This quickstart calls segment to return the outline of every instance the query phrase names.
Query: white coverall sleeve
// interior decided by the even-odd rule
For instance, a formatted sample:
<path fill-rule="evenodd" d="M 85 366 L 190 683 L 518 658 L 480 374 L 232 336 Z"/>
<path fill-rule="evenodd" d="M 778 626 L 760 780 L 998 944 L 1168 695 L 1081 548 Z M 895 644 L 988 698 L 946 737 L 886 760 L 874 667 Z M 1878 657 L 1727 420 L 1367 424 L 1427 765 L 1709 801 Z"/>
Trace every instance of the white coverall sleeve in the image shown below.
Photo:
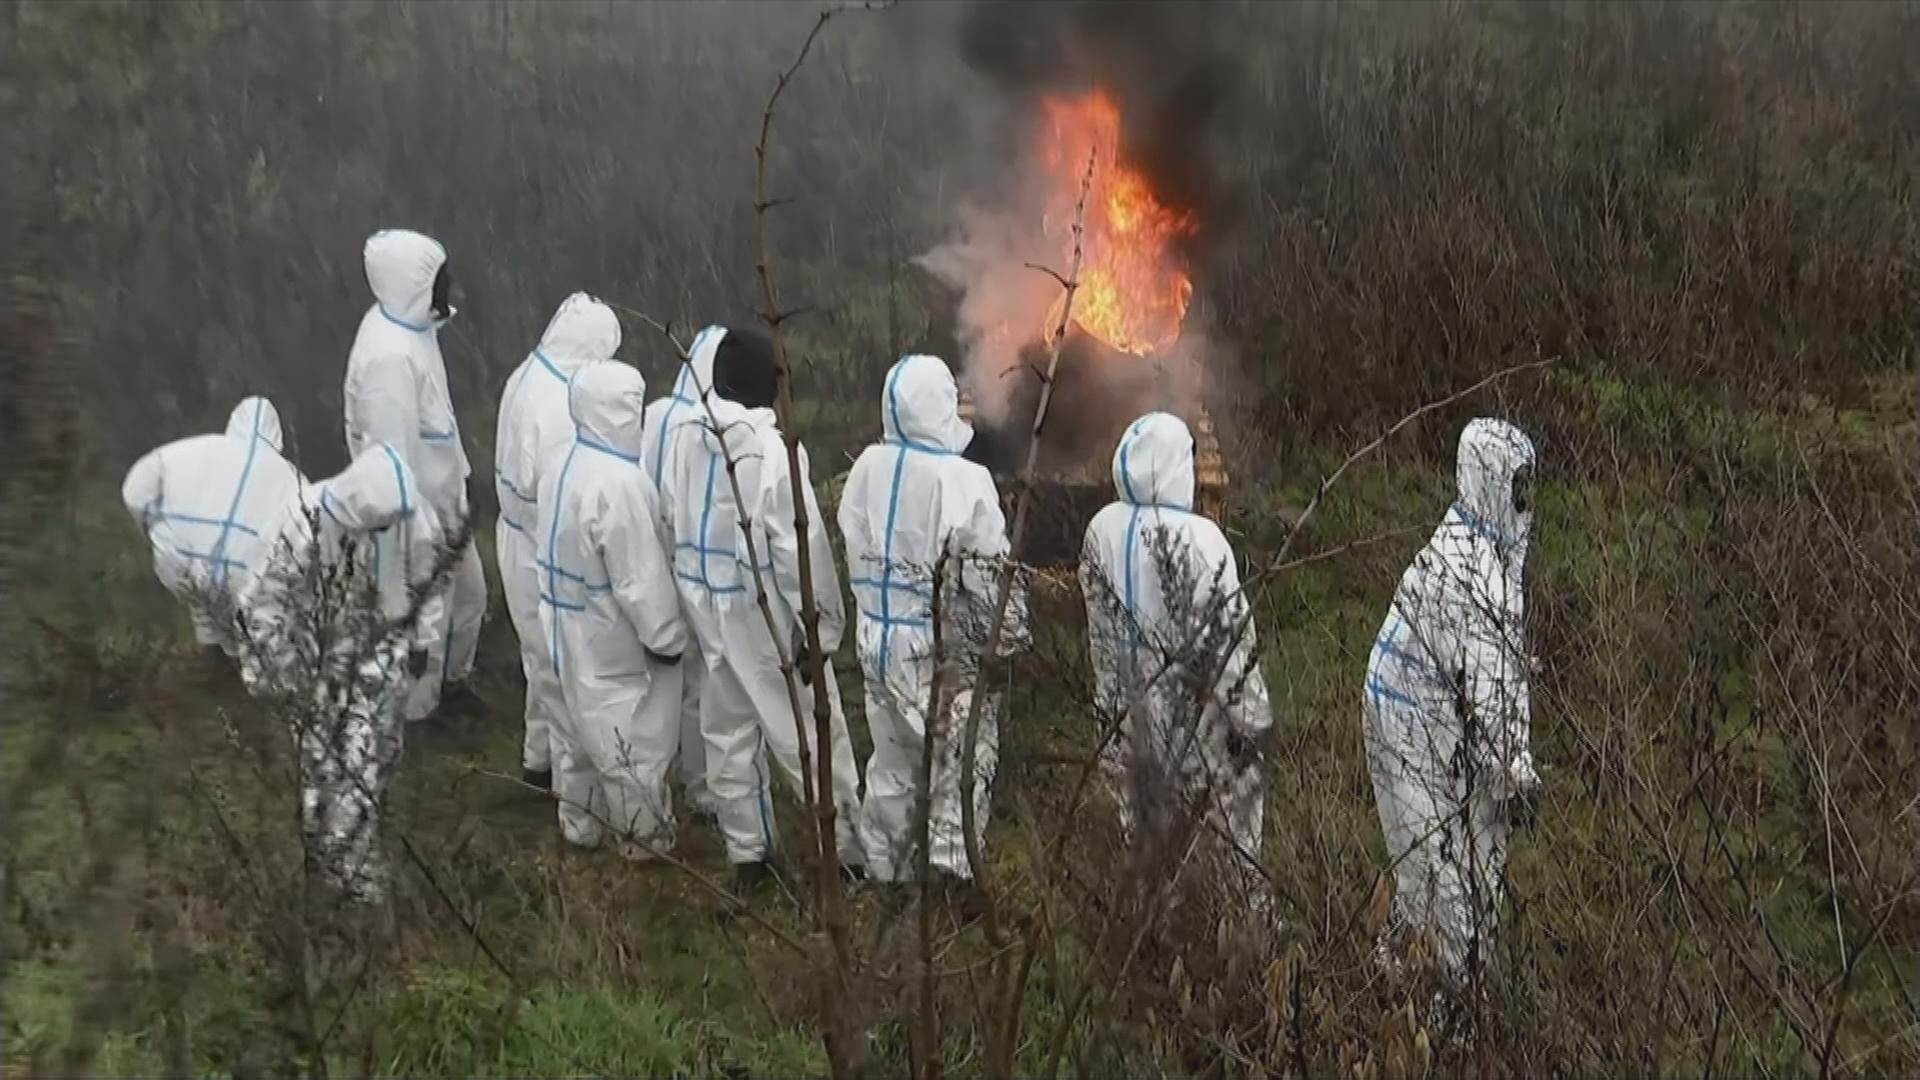
<path fill-rule="evenodd" d="M 761 524 L 768 541 L 778 590 L 796 614 L 801 611 L 801 585 L 792 488 L 784 446 L 767 451 L 778 454 L 778 464 L 762 473 L 770 487 L 762 501 Z M 819 612 L 819 630 L 822 649 L 830 654 L 838 649 L 845 630 L 845 609 L 829 534 L 808 474 L 809 463 L 805 448 L 799 449 L 800 479 L 809 519 L 809 545 L 813 590 Z"/>
<path fill-rule="evenodd" d="M 1223 667 L 1219 688 L 1221 707 L 1235 732 L 1245 737 L 1256 738 L 1267 732 L 1273 724 L 1269 694 L 1259 662 L 1259 649 L 1250 609 L 1232 551 L 1223 546 L 1215 571 L 1202 579 L 1204 588 L 1218 589 L 1216 597 L 1198 597 L 1206 610 L 1213 610 L 1232 643 L 1232 650 Z"/>
<path fill-rule="evenodd" d="M 149 518 L 153 505 L 160 499 L 164 488 L 164 468 L 161 452 L 156 450 L 145 455 L 129 470 L 122 487 L 123 503 L 128 512 L 141 527 L 143 532 L 147 531 L 150 523 Z"/>
<path fill-rule="evenodd" d="M 412 579 L 407 582 L 407 598 L 410 605 L 415 589 L 432 588 L 434 571 L 441 555 L 441 546 L 448 540 L 428 506 L 415 507 L 414 516 L 401 526 L 408 549 L 406 565 L 410 566 Z M 457 569 L 457 561 L 449 571 L 449 579 L 426 598 L 411 628 L 407 646 L 411 650 L 430 650 L 438 644 L 445 623 L 444 609 L 452 583 L 451 576 Z"/>
<path fill-rule="evenodd" d="M 1119 707 L 1118 658 L 1115 652 L 1119 631 L 1114 614 L 1119 604 L 1098 563 L 1096 547 L 1090 530 L 1082 551 L 1078 575 L 1087 610 L 1089 649 L 1094 682 L 1096 704 L 1102 709 Z"/>
<path fill-rule="evenodd" d="M 990 633 L 998 594 L 999 576 L 1012 556 L 1005 517 L 997 499 L 989 492 L 973 500 L 968 519 L 953 535 L 952 548 L 961 561 L 960 586 L 977 620 L 975 624 Z M 1031 635 L 1025 582 L 1015 566 L 1005 622 L 997 654 L 1003 658 L 1031 646 Z"/>
<path fill-rule="evenodd" d="M 865 467 L 869 457 L 863 453 L 856 461 L 842 486 L 837 520 L 842 536 L 851 576 L 860 577 L 874 555 L 866 540 L 873 535 L 871 521 L 864 496 L 869 470 Z"/>
<path fill-rule="evenodd" d="M 1537 784 L 1530 753 L 1530 696 L 1526 670 L 1527 660 L 1517 618 L 1508 618 L 1509 606 L 1503 573 L 1477 574 L 1478 587 L 1470 589 L 1463 624 L 1466 695 L 1475 713 L 1479 735 L 1474 757 L 1488 775 L 1499 779 L 1501 798 L 1517 795 Z"/>
<path fill-rule="evenodd" d="M 615 601 L 643 648 L 665 657 L 679 657 L 687 647 L 688 637 L 666 550 L 661 543 L 658 523 L 652 512 L 653 501 L 636 486 L 626 497 L 607 501 L 589 527 L 590 537 L 606 568 Z"/>
<path fill-rule="evenodd" d="M 355 420 L 362 443 L 355 450 L 380 442 L 386 442 L 396 450 L 415 477 L 421 477 L 424 464 L 419 435 L 420 410 L 410 364 L 406 355 L 381 356 L 368 371 L 376 374 L 363 380 L 356 390 Z"/>

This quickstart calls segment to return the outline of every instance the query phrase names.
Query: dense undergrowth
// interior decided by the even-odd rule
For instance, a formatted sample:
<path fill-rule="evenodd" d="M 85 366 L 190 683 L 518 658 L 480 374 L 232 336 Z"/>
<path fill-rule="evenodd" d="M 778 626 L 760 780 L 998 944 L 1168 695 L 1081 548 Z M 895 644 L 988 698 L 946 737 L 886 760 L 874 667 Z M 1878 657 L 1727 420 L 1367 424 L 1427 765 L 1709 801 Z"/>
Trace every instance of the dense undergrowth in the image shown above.
<path fill-rule="evenodd" d="M 1915 816 L 1920 679 L 1912 314 L 1920 297 L 1912 194 L 1920 21 L 1908 5 L 1658 5 L 1229 5 L 1218 16 L 1244 42 L 1242 119 L 1220 150 L 1242 200 L 1201 278 L 1202 310 L 1236 351 L 1216 403 L 1235 489 L 1225 524 L 1249 568 L 1269 562 L 1322 475 L 1407 410 L 1520 359 L 1558 362 L 1410 425 L 1333 489 L 1292 556 L 1320 559 L 1265 576 L 1254 592 L 1280 735 L 1269 756 L 1267 851 L 1287 928 L 1252 947 L 1189 933 L 1117 980 L 1096 938 L 1113 859 L 1100 804 L 1054 868 L 1039 855 L 1088 725 L 1079 599 L 1043 595 L 1040 641 L 1019 669 L 991 840 L 999 877 L 1072 913 L 1031 975 L 1018 1071 L 1040 1072 L 1060 1027 L 1069 1070 L 1090 1074 L 1910 1074 L 1920 1067 L 1920 825 Z M 338 465 L 339 366 L 363 300 L 356 252 L 367 230 L 405 220 L 446 238 L 466 295 L 446 352 L 474 460 L 487 461 L 496 389 L 561 295 L 579 286 L 666 318 L 740 317 L 752 267 L 749 142 L 766 84 L 805 25 L 798 13 L 649 6 L 12 5 L 1 51 L 9 162 L 43 181 L 7 210 L 6 455 L 0 1018 L 7 1074 L 281 1073 L 820 1075 L 814 976 L 781 936 L 806 933 L 793 904 L 770 898 L 759 921 L 716 918 L 713 897 L 688 875 L 563 852 L 547 806 L 503 777 L 515 764 L 519 677 L 504 613 L 490 620 L 479 679 L 485 715 L 412 733 L 394 817 L 413 852 L 387 958 L 315 1024 L 290 993 L 272 890 L 292 837 L 281 795 L 249 762 L 263 725 L 229 675 L 202 665 L 113 496 L 121 467 L 153 442 L 209 426 L 241 392 L 268 391 L 294 419 L 299 462 L 317 476 Z M 1475 1024 L 1442 1030 L 1370 964 L 1382 853 L 1360 746 L 1360 671 L 1397 576 L 1451 498 L 1451 443 L 1466 417 L 1510 416 L 1541 445 L 1540 526 L 1532 560 L 1535 748 L 1547 785 L 1539 823 L 1518 841 L 1495 990 Z M 985 113 L 929 13 L 900 11 L 838 24 L 796 86 L 779 152 L 784 270 L 819 307 L 792 340 L 822 490 L 877 427 L 878 372 L 908 347 L 950 352 L 942 298 L 906 262 L 940 235 L 980 163 L 954 151 Z M 875 970 L 858 1003 L 881 1075 L 907 1060 L 893 912 L 862 893 L 854 921 Z M 943 985 L 949 1072 L 981 1068 L 979 956 L 956 934 Z M 659 381 L 668 353 L 632 320 L 625 352 Z M 713 837 L 693 826 L 683 846 L 697 870 L 723 869 Z M 1100 1007 L 1061 1027 L 1067 1003 L 1092 982 Z"/>

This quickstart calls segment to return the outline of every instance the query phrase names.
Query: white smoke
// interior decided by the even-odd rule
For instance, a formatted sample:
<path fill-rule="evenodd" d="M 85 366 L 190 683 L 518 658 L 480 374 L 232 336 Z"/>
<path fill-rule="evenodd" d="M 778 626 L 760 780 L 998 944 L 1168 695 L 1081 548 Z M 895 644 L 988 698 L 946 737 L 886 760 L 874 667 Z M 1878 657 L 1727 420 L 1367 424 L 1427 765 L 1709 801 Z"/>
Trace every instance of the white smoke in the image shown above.
<path fill-rule="evenodd" d="M 974 402 L 977 417 L 990 424 L 1006 421 L 1022 348 L 1045 337 L 1047 317 L 1061 294 L 1057 281 L 1028 264 L 1052 266 L 1064 276 L 1071 253 L 1047 250 L 1042 241 L 1041 210 L 1036 206 L 992 210 L 973 204 L 962 205 L 955 237 L 916 257 L 913 262 L 959 293 L 958 334 L 963 355 L 959 380 Z"/>
<path fill-rule="evenodd" d="M 1043 200 L 1029 195 L 1016 205 L 994 209 L 971 203 L 960 208 L 954 236 L 912 261 L 960 294 L 956 332 L 963 351 L 957 379 L 973 401 L 977 420 L 991 427 L 1010 420 L 1017 395 L 1036 377 L 1023 369 L 1022 351 L 1046 339 L 1058 320 L 1062 286 L 1039 265 L 1065 276 L 1071 268 L 1071 248 L 1048 241 Z M 1150 357 L 1137 357 L 1105 348 L 1070 350 L 1078 361 L 1100 363 L 1099 372 L 1077 372 L 1055 388 L 1065 394 L 1070 382 L 1077 400 L 1056 402 L 1056 407 L 1072 414 L 1060 426 L 1117 430 L 1145 411 L 1166 410 L 1194 420 L 1200 407 L 1204 370 L 1227 359 L 1215 338 L 1199 324 L 1202 305 L 1195 301 L 1177 342 Z"/>

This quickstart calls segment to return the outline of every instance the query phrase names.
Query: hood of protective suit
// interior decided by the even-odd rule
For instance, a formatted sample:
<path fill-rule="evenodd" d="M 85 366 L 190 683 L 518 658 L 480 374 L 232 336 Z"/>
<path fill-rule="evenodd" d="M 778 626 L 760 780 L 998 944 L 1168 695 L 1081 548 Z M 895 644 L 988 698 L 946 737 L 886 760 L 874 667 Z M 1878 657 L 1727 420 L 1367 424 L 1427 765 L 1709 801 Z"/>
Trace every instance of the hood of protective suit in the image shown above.
<path fill-rule="evenodd" d="M 320 484 L 322 509 L 337 525 L 350 532 L 371 532 L 381 530 L 414 513 L 419 501 L 411 472 L 390 445 L 380 442 L 362 452 L 342 473 Z"/>
<path fill-rule="evenodd" d="M 713 325 L 705 328 L 695 337 L 689 349 L 686 362 L 681 364 L 674 384 L 673 396 L 697 403 L 706 388 L 712 386 L 714 359 L 727 332 L 723 326 Z"/>
<path fill-rule="evenodd" d="M 437 240 L 411 230 L 389 229 L 375 233 L 366 241 L 363 256 L 368 283 L 379 306 L 389 318 L 410 329 L 423 331 L 433 326 L 431 307 L 433 285 L 437 274 L 447 260 L 446 250 Z"/>
<path fill-rule="evenodd" d="M 612 358 L 621 343 L 622 335 L 618 320 L 611 308 L 599 300 L 583 292 L 576 292 L 563 301 L 542 336 L 537 350 L 564 373 L 570 373 L 587 364 Z"/>
<path fill-rule="evenodd" d="M 1142 417 L 1131 425 L 1121 439 L 1114 459 L 1113 474 L 1117 492 L 1124 502 L 1139 506 L 1153 506 L 1190 511 L 1193 504 L 1195 477 L 1194 440 L 1186 424 L 1177 417 L 1167 413 L 1155 412 Z"/>
<path fill-rule="evenodd" d="M 777 431 L 778 421 L 776 412 L 770 408 L 750 408 L 715 394 L 708 400 L 712 418 L 703 415 L 698 421 L 704 445 L 712 452 L 729 454 L 736 457 L 750 452 L 761 432 Z M 719 435 L 720 430 L 726 433 L 726 442 L 724 446 Z"/>
<path fill-rule="evenodd" d="M 229 436 L 243 439 L 260 438 L 277 452 L 284 452 L 283 430 L 279 414 L 270 401 L 263 397 L 251 396 L 242 400 L 231 413 L 225 433 Z"/>
<path fill-rule="evenodd" d="M 1462 510 L 1492 531 L 1504 546 L 1522 542 L 1530 535 L 1533 518 L 1531 509 L 1523 513 L 1514 504 L 1514 478 L 1521 469 L 1533 467 L 1536 450 L 1526 434 L 1507 422 L 1489 418 L 1473 419 L 1461 433 L 1457 455 L 1458 504 Z"/>
<path fill-rule="evenodd" d="M 886 380 L 882 404 L 883 429 L 886 441 L 937 452 L 958 453 L 964 450 L 972 439 L 974 430 L 958 416 L 958 392 L 956 383 L 946 363 L 931 355 L 910 355 L 896 362 Z"/>
<path fill-rule="evenodd" d="M 607 361 L 582 367 L 571 379 L 570 409 L 580 436 L 603 448 L 615 451 L 622 456 L 638 461 L 642 449 L 646 383 L 640 373 L 630 365 L 617 361 Z"/>

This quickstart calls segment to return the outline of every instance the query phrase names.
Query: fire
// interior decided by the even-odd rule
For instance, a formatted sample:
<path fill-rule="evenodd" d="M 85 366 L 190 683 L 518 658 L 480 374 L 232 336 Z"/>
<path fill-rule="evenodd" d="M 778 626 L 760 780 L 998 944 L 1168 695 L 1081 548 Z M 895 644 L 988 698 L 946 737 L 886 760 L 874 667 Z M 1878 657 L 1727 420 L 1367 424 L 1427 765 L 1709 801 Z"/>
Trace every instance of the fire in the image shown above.
<path fill-rule="evenodd" d="M 1121 155 L 1119 107 L 1103 90 L 1095 89 L 1079 97 L 1046 99 L 1042 158 L 1051 184 L 1044 226 L 1049 236 L 1065 237 L 1072 223 L 1090 153 L 1097 153 L 1085 217 L 1085 232 L 1079 289 L 1074 302 L 1074 322 L 1112 348 L 1139 355 L 1154 353 L 1176 342 L 1193 291 L 1176 243 L 1195 230 L 1192 215 L 1163 204 L 1146 177 Z M 1063 296 L 1048 318 L 1048 330 L 1056 325 Z"/>

